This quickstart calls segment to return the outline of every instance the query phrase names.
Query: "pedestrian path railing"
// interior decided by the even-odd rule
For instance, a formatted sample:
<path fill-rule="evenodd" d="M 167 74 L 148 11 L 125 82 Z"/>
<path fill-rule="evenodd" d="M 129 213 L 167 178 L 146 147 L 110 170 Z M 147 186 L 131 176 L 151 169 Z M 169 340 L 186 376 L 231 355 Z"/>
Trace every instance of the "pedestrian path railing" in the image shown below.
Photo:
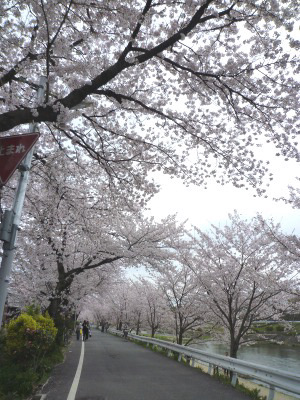
<path fill-rule="evenodd" d="M 208 373 L 212 373 L 214 369 L 221 368 L 226 371 L 231 371 L 231 384 L 235 387 L 238 376 L 246 377 L 261 382 L 264 386 L 268 385 L 269 389 L 268 400 L 273 400 L 276 389 L 282 390 L 289 394 L 300 396 L 300 374 L 292 374 L 284 371 L 261 365 L 229 357 L 207 352 L 193 348 L 161 340 L 133 334 L 129 332 L 128 338 L 148 344 L 146 346 L 159 347 L 168 351 L 168 357 L 172 354 L 178 354 L 178 362 L 184 357 L 191 366 L 195 366 L 197 361 L 208 365 Z M 110 332 L 119 336 L 123 336 L 123 332 L 113 329 L 109 329 Z"/>

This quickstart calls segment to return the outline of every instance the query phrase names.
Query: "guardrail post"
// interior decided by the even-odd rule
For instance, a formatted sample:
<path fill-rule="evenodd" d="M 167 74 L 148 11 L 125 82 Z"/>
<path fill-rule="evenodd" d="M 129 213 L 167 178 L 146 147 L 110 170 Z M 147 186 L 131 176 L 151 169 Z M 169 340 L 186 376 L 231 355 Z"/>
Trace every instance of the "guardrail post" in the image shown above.
<path fill-rule="evenodd" d="M 213 364 L 209 363 L 208 374 L 211 375 L 212 373 L 212 365 Z"/>
<path fill-rule="evenodd" d="M 179 362 L 180 362 L 182 358 L 182 354 L 180 353 L 179 352 L 178 361 Z"/>
<path fill-rule="evenodd" d="M 191 366 L 194 368 L 195 366 L 195 360 L 193 357 L 192 360 Z"/>
<path fill-rule="evenodd" d="M 172 356 L 172 351 L 170 350 L 168 350 L 167 356 L 170 357 Z"/>
<path fill-rule="evenodd" d="M 237 373 L 233 372 L 232 374 L 231 383 L 232 386 L 236 386 L 237 380 Z"/>
<path fill-rule="evenodd" d="M 270 386 L 269 389 L 268 399 L 266 400 L 273 400 L 274 398 L 275 392 L 275 388 L 274 386 Z"/>

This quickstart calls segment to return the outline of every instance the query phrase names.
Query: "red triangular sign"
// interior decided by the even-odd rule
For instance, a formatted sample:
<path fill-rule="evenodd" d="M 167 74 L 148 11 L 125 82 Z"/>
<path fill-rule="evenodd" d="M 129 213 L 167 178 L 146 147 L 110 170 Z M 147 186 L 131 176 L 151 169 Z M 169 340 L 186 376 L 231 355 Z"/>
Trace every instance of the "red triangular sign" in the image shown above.
<path fill-rule="evenodd" d="M 39 137 L 39 133 L 28 133 L 30 134 L 18 135 L 12 136 L 0 137 L 0 186 L 5 185 L 19 165 L 23 159 L 33 146 Z"/>

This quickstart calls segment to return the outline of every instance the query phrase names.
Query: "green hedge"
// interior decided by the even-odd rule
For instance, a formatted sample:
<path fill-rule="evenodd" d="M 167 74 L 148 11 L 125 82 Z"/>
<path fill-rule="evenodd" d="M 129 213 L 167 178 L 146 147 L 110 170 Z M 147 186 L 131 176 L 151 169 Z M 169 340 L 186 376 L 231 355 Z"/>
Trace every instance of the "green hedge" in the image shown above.
<path fill-rule="evenodd" d="M 63 361 L 62 350 L 56 345 L 55 340 L 57 333 L 57 329 L 54 325 L 53 321 L 48 314 L 43 315 L 35 308 L 30 307 L 26 313 L 22 313 L 19 317 L 11 321 L 6 328 L 2 331 L 0 339 L 0 400 L 8 400 L 12 399 L 17 400 L 22 399 L 32 393 L 35 387 L 45 379 L 47 374 L 57 362 Z"/>

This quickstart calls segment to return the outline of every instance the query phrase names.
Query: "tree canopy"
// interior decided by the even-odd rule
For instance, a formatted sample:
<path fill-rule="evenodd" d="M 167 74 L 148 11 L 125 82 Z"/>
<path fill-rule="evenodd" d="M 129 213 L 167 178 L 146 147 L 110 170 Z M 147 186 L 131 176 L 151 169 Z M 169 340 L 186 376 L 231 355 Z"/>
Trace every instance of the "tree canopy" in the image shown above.
<path fill-rule="evenodd" d="M 160 223 L 144 218 L 139 207 L 134 205 L 130 196 L 124 197 L 118 196 L 104 184 L 100 174 L 79 166 L 64 158 L 62 152 L 58 151 L 46 159 L 42 165 L 35 165 L 32 170 L 32 182 L 27 193 L 26 210 L 19 239 L 20 245 L 17 254 L 17 261 L 11 289 L 15 297 L 19 297 L 27 300 L 34 295 L 44 307 L 49 307 L 50 314 L 55 316 L 63 305 L 71 308 L 83 297 L 99 286 L 102 287 L 118 277 L 121 268 L 147 263 L 147 259 L 163 259 L 169 255 L 168 244 L 173 238 L 180 238 L 182 229 L 171 216 Z"/>
<path fill-rule="evenodd" d="M 270 0 L 209 0 L 176 2 L 172 1 L 130 0 L 123 4 L 115 0 L 33 0 L 23 1 L 2 0 L 0 7 L 0 131 L 7 134 L 23 131 L 23 125 L 34 121 L 39 122 L 43 137 L 53 141 L 67 152 L 75 145 L 98 163 L 113 181 L 141 184 L 149 169 L 161 170 L 165 173 L 180 176 L 188 182 L 205 184 L 207 178 L 212 176 L 222 183 L 229 180 L 237 186 L 255 186 L 261 195 L 265 189 L 261 186 L 263 177 L 269 178 L 266 160 L 261 160 L 256 150 L 264 141 L 271 142 L 277 155 L 300 160 L 295 138 L 298 130 L 299 90 L 299 61 L 296 55 L 299 48 L 293 30 L 299 14 L 299 2 Z M 41 74 L 47 77 L 45 102 L 35 105 L 35 94 Z"/>

